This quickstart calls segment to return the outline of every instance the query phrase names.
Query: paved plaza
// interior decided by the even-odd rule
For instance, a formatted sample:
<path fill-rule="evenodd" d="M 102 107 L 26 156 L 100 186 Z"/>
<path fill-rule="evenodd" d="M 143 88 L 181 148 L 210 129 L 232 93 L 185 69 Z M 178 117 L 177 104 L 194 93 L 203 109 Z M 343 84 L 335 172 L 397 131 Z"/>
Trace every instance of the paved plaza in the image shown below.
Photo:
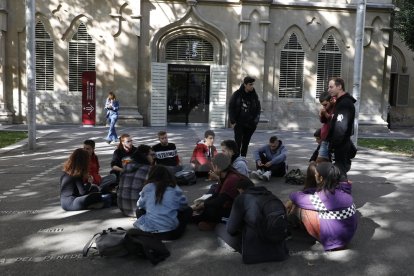
<path fill-rule="evenodd" d="M 324 252 L 320 244 L 311 243 L 304 235 L 296 235 L 288 242 L 291 257 L 284 262 L 265 263 L 253 265 L 242 265 L 241 256 L 219 242 L 212 232 L 202 232 L 191 224 L 181 239 L 166 244 L 172 255 L 166 260 L 153 267 L 149 261 L 134 257 L 118 258 L 102 258 L 98 256 L 81 257 L 82 248 L 93 234 L 109 227 L 131 228 L 134 220 L 122 216 L 117 207 L 88 211 L 66 212 L 61 209 L 59 202 L 59 182 L 63 163 L 74 149 L 81 146 L 84 139 L 94 139 L 101 166 L 101 175 L 109 173 L 109 163 L 115 147 L 104 142 L 107 129 L 103 126 L 87 127 L 72 126 L 38 126 L 36 150 L 28 150 L 27 141 L 0 150 L 0 275 L 228 275 L 414 275 L 414 266 L 412 260 L 414 253 L 414 158 L 360 148 L 348 176 L 353 181 L 353 197 L 358 210 L 359 222 L 357 232 L 348 249 L 335 252 Z M 267 142 L 270 135 L 277 135 L 289 150 L 288 163 L 290 169 L 299 168 L 305 171 L 310 156 L 316 146 L 311 132 L 258 130 L 253 136 L 248 154 L 249 166 L 253 170 L 252 150 Z M 198 139 L 203 137 L 204 127 L 193 127 L 171 126 L 166 128 L 171 142 L 176 144 L 183 163 L 188 165 L 192 151 Z M 136 146 L 143 143 L 152 145 L 157 142 L 156 133 L 162 128 L 117 128 L 118 134 L 130 133 Z M 255 182 L 265 186 L 285 201 L 290 193 L 301 188 L 284 183 L 284 178 L 272 178 L 270 182 Z M 195 186 L 182 186 L 190 202 L 205 192 L 211 183 L 200 178 Z M 386 134 L 360 133 L 359 137 L 370 136 L 404 138 L 413 138 L 413 130 L 409 129 Z M 233 139 L 232 129 L 215 129 L 217 147 L 223 139 Z M 0 126 L 0 130 L 26 130 L 25 126 Z"/>

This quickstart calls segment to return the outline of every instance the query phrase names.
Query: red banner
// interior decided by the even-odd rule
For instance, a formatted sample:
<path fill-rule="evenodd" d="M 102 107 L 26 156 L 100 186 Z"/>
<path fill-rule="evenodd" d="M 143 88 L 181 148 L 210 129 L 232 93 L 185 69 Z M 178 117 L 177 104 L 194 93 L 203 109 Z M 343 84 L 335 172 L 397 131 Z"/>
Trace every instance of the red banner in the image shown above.
<path fill-rule="evenodd" d="M 95 125 L 96 123 L 96 71 L 86 71 L 82 73 L 82 125 Z"/>

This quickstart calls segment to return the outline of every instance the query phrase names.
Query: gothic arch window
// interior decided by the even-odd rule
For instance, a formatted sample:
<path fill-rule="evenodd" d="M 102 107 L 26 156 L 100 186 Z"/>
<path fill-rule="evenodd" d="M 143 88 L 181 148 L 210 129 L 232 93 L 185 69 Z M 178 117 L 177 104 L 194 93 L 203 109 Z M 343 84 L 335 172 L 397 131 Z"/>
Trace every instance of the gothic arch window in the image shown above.
<path fill-rule="evenodd" d="M 328 83 L 331 78 L 336 77 L 341 77 L 342 73 L 342 54 L 336 42 L 336 39 L 331 35 L 327 38 L 327 42 L 323 46 L 317 56 L 317 83 L 316 98 L 318 99 L 321 93 L 327 89 Z"/>
<path fill-rule="evenodd" d="M 192 61 L 209 62 L 214 61 L 214 49 L 212 44 L 206 40 L 202 38 L 196 36 L 190 35 L 184 35 L 176 38 L 170 41 L 166 44 L 165 57 L 166 61 Z"/>
<path fill-rule="evenodd" d="M 35 50 L 36 60 L 35 64 L 36 68 L 36 91 L 54 91 L 54 44 L 41 21 L 37 21 L 35 28 Z"/>
<path fill-rule="evenodd" d="M 409 81 L 411 75 L 407 74 L 404 60 L 403 56 L 400 51 L 395 48 L 393 50 L 391 68 L 390 83 L 389 102 L 390 106 L 408 106 L 409 98 Z"/>
<path fill-rule="evenodd" d="M 74 92 L 82 92 L 82 72 L 87 71 L 95 71 L 95 58 L 96 46 L 91 37 L 88 33 L 85 25 L 81 23 L 78 28 L 77 32 L 73 36 L 69 44 L 69 91 Z"/>
<path fill-rule="evenodd" d="M 284 46 L 281 52 L 280 65 L 279 97 L 280 98 L 287 98 L 302 99 L 303 95 L 303 81 L 304 63 L 305 55 L 303 49 L 301 45 L 298 41 L 296 34 L 292 33 L 290 36 L 289 40 Z"/>

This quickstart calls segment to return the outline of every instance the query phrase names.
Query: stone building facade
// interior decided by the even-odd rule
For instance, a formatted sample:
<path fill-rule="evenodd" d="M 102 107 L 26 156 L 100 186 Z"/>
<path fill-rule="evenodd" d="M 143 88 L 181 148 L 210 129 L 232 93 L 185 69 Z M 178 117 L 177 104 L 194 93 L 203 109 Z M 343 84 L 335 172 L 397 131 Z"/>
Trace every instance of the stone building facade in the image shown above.
<path fill-rule="evenodd" d="M 356 0 L 285 1 L 278 0 L 177 0 L 173 1 L 127 0 L 45 0 L 36 2 L 36 121 L 40 124 L 82 124 L 82 71 L 96 71 L 96 124 L 103 124 L 105 120 L 103 107 L 107 92 L 114 91 L 120 101 L 121 124 L 160 126 L 171 124 L 204 124 L 210 127 L 227 127 L 227 104 L 232 93 L 239 87 L 244 76 L 249 75 L 256 78 L 255 88 L 262 103 L 262 116 L 260 127 L 275 129 L 314 129 L 318 127 L 319 94 L 326 89 L 328 78 L 341 75 L 346 81 L 346 90 L 352 93 L 355 48 Z M 359 120 L 360 127 L 385 129 L 388 122 L 393 126 L 414 126 L 413 54 L 392 31 L 391 11 L 394 7 L 391 0 L 367 1 L 364 37 L 364 58 L 361 88 Z M 0 0 L 0 123 L 25 123 L 27 110 L 25 26 L 24 0 Z"/>

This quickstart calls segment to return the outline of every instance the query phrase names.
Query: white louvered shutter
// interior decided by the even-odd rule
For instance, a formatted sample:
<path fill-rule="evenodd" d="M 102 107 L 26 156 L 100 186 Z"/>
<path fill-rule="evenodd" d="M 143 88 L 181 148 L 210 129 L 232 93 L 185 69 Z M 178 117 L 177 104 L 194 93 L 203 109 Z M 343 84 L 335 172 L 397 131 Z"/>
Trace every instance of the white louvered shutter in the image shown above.
<path fill-rule="evenodd" d="M 224 128 L 226 125 L 226 113 L 227 107 L 226 103 L 227 91 L 227 81 L 228 67 L 225 65 L 212 65 L 211 67 L 210 101 L 209 119 L 211 127 L 220 127 Z"/>
<path fill-rule="evenodd" d="M 42 22 L 38 21 L 36 25 L 35 30 L 35 43 L 36 65 L 36 91 L 54 91 L 54 45 L 49 35 L 46 31 Z"/>
<path fill-rule="evenodd" d="M 300 43 L 298 42 L 296 34 L 293 33 L 290 37 L 288 41 L 281 52 L 280 67 L 279 94 L 279 98 L 285 98 L 302 99 L 303 95 L 303 85 L 304 59 L 305 57 L 303 49 Z"/>
<path fill-rule="evenodd" d="M 327 40 L 327 42 L 322 48 L 317 57 L 317 84 L 316 97 L 318 100 L 320 95 L 323 91 L 327 91 L 327 87 L 330 79 L 334 77 L 341 77 L 342 71 L 342 55 L 334 37 L 330 35 Z"/>
<path fill-rule="evenodd" d="M 69 43 L 69 91 L 76 92 L 82 92 L 82 72 L 87 71 L 95 71 L 96 58 L 95 57 L 96 48 L 95 43 L 92 42 L 92 37 L 88 33 L 85 25 L 81 23 L 78 28 L 78 31 L 74 35 Z"/>
<path fill-rule="evenodd" d="M 151 126 L 166 126 L 167 120 L 167 86 L 168 68 L 168 64 L 164 63 L 157 63 L 153 62 L 151 68 L 151 76 L 152 84 L 151 99 L 150 118 L 150 122 Z"/>

